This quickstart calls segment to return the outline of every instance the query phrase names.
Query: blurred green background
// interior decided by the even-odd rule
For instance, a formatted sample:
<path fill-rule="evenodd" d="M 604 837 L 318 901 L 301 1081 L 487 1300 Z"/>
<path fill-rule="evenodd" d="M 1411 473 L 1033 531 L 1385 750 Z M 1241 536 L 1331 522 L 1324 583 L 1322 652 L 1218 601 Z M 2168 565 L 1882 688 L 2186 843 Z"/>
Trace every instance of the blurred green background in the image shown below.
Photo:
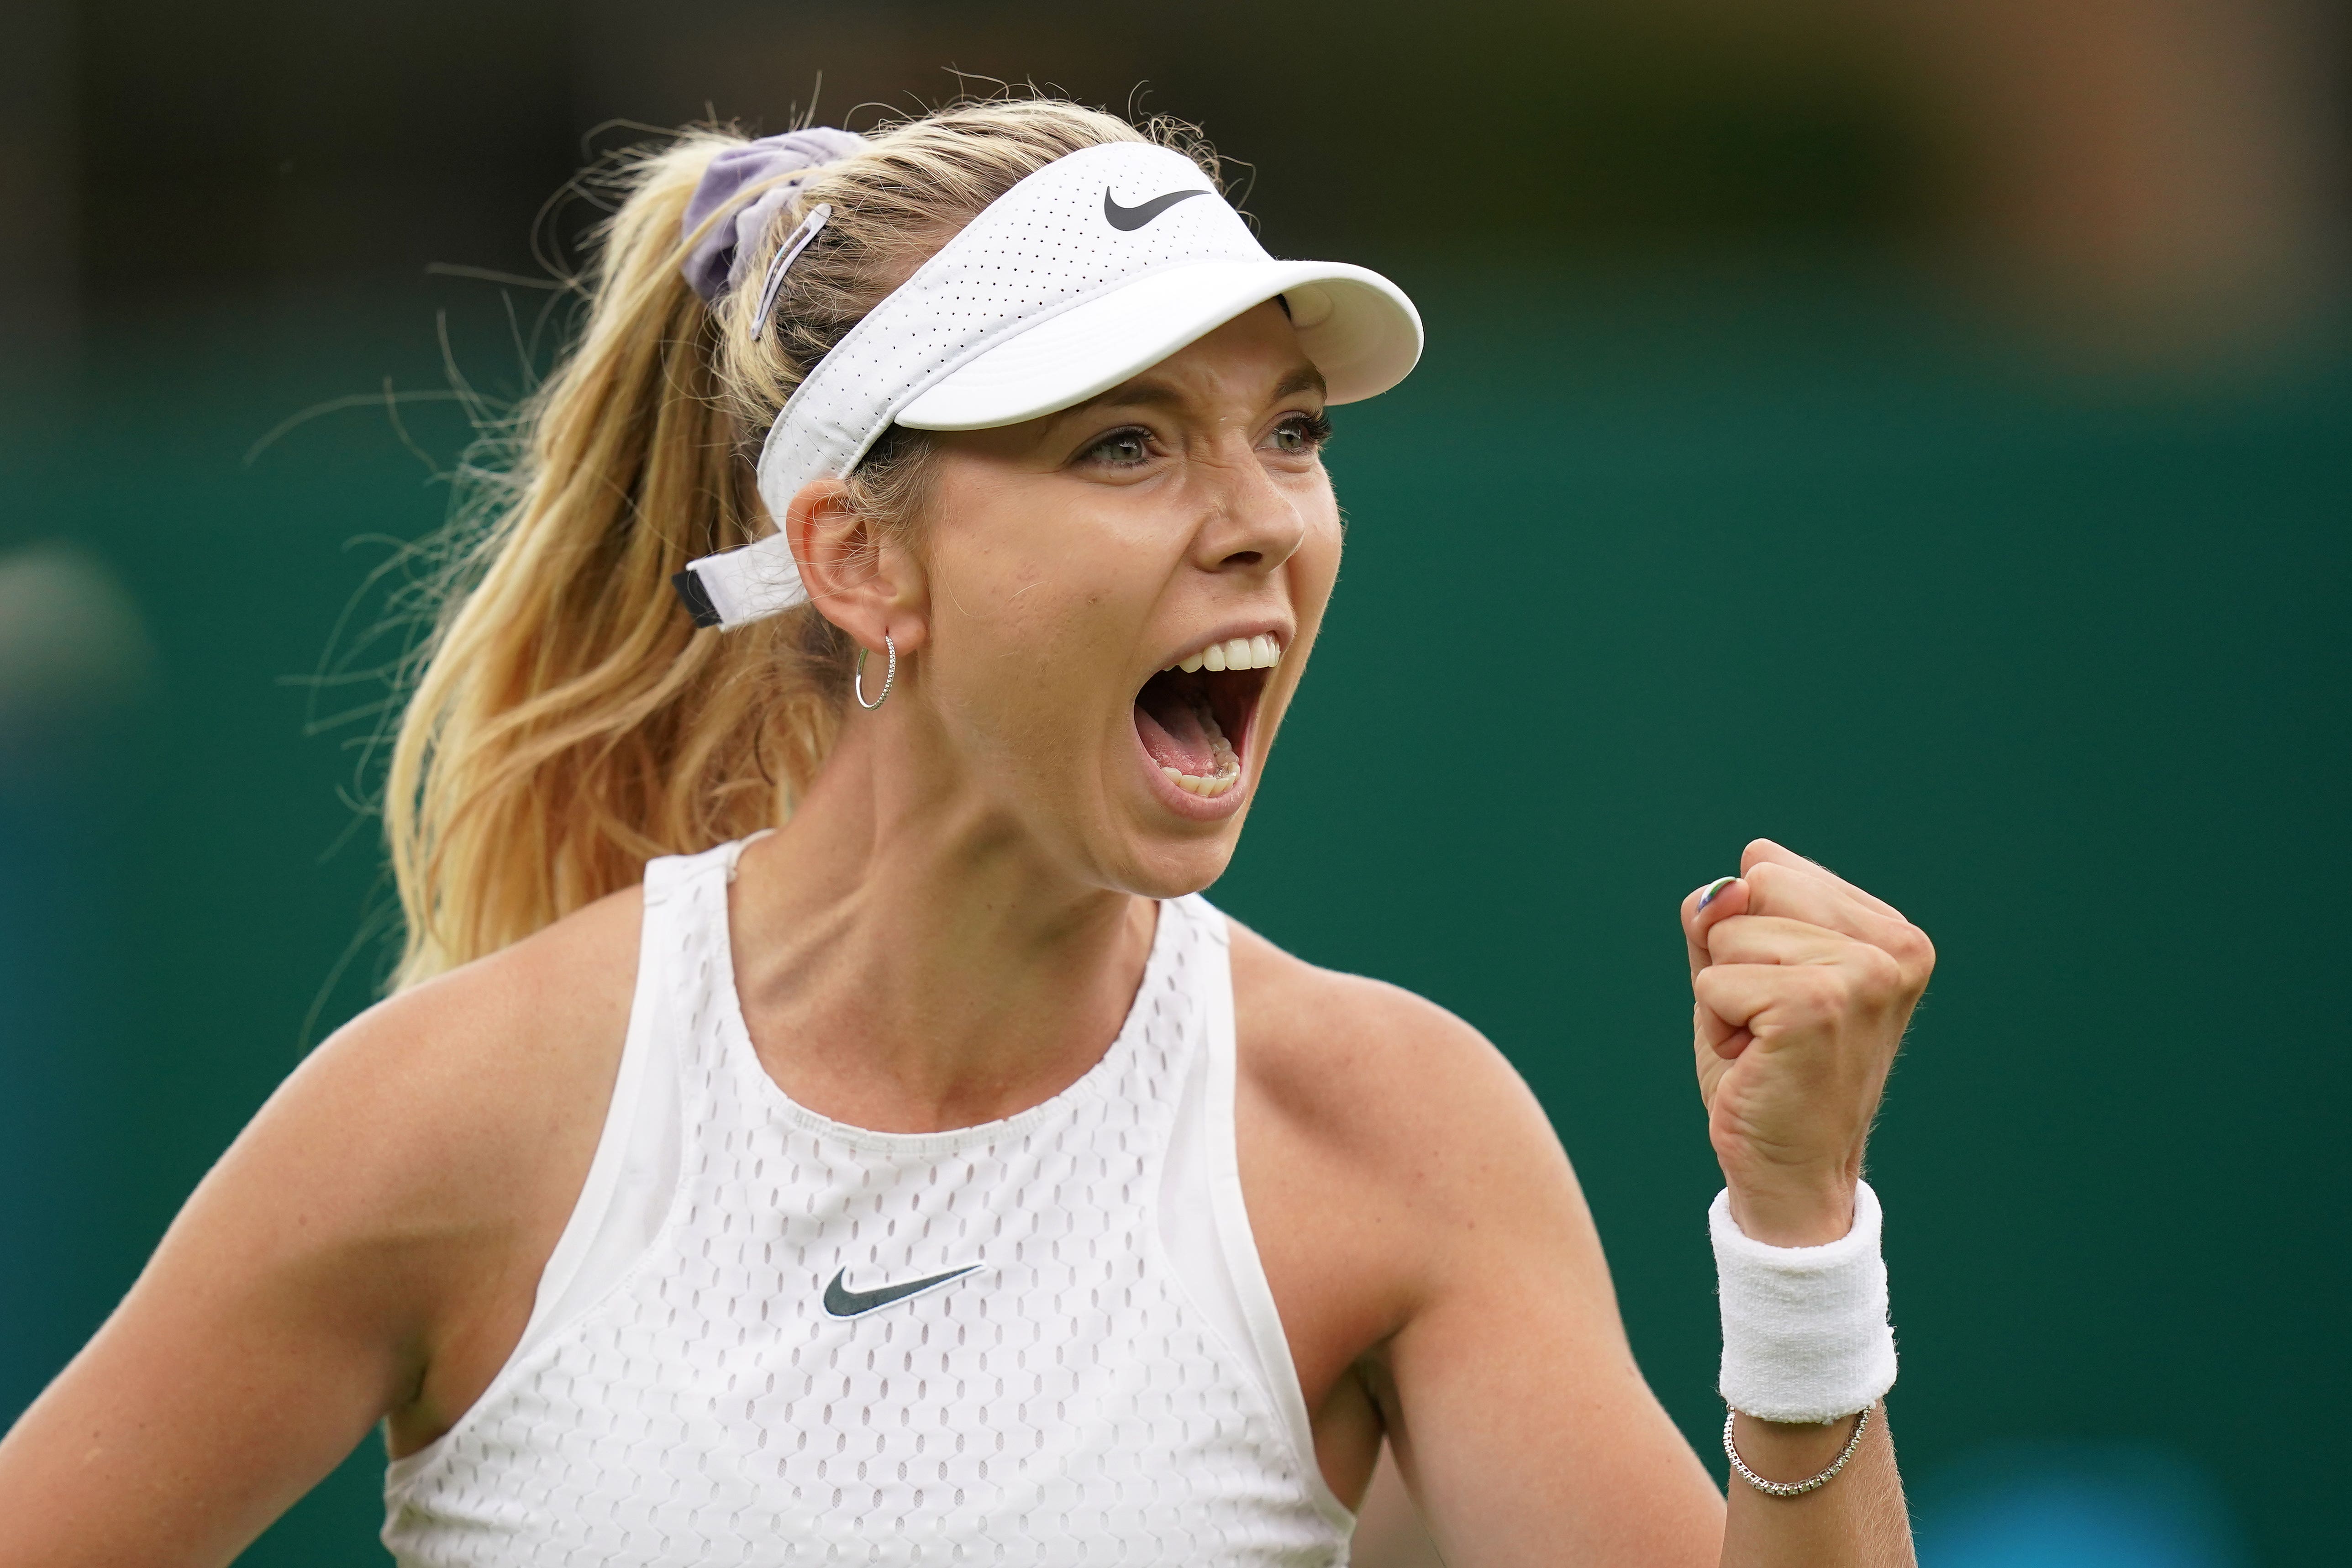
<path fill-rule="evenodd" d="M 1720 1422 L 1704 1205 L 1717 1184 L 1692 1085 L 1674 900 L 1769 833 L 1896 901 L 1943 952 L 1874 1146 L 1905 1359 L 1894 1414 L 1928 1563 L 2195 1568 L 2337 1561 L 2344 1432 L 2347 1070 L 2333 1035 L 2352 846 L 2346 606 L 2352 352 L 2342 301 L 2345 36 L 2335 10 L 2266 1 L 1491 5 L 1315 12 L 1203 3 L 1144 16 L 1068 5 L 424 3 L 390 15 L 257 0 L 208 7 L 17 0 L 0 74 L 0 1421 L 19 1411 L 97 1324 L 204 1168 L 310 1045 L 370 1000 L 388 956 L 364 714 L 383 688 L 311 679 L 382 607 L 367 574 L 439 523 L 466 431 L 450 378 L 511 398 L 544 360 L 542 253 L 594 215 L 540 206 L 591 153 L 713 110 L 772 131 L 806 105 L 852 124 L 955 90 L 947 66 L 1200 120 L 1244 172 L 1270 246 L 1381 265 L 1423 303 L 1430 354 L 1399 393 L 1340 415 L 1332 457 L 1351 548 L 1326 640 L 1221 902 L 1306 956 L 1421 989 L 1496 1037 L 1539 1090 L 1589 1188 L 1643 1365 L 1703 1454 Z M 370 1446 L 251 1551 L 254 1564 L 373 1563 L 380 1460 Z"/>

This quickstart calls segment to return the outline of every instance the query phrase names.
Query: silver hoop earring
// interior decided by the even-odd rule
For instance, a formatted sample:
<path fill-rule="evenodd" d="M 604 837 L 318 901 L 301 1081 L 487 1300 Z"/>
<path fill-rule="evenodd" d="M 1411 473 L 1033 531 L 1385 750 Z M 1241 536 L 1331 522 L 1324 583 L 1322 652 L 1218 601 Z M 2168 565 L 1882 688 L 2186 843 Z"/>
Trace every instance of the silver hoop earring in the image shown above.
<path fill-rule="evenodd" d="M 873 701 L 867 701 L 863 693 L 862 679 L 868 651 L 861 647 L 858 652 L 854 677 L 855 695 L 861 707 L 867 710 L 878 710 L 887 699 L 895 680 L 897 659 L 895 643 L 887 630 L 885 636 L 887 660 L 885 682 L 878 696 Z"/>

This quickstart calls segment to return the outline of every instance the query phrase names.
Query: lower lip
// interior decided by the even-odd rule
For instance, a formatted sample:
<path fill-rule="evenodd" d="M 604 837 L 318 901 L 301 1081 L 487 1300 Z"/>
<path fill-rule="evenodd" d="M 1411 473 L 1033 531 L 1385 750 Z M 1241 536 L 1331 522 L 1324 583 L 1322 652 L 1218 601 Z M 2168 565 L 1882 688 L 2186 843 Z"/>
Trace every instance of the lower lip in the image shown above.
<path fill-rule="evenodd" d="M 1135 753 L 1156 795 L 1167 807 L 1181 817 L 1207 823 L 1224 820 L 1241 811 L 1251 783 L 1251 769 L 1245 750 L 1247 736 L 1244 737 L 1244 747 L 1236 749 L 1240 758 L 1240 773 L 1232 787 L 1215 797 L 1199 795 L 1187 791 L 1162 772 L 1160 764 L 1153 759 L 1130 724 L 1130 734 L 1134 736 Z"/>

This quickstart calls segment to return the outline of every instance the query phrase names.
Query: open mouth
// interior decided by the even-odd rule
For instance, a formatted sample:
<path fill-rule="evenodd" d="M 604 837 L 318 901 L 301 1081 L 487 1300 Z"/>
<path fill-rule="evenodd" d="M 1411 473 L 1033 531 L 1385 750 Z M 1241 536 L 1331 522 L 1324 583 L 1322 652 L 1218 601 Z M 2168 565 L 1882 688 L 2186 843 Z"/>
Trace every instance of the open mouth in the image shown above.
<path fill-rule="evenodd" d="M 1276 637 L 1262 634 L 1212 643 L 1150 678 L 1136 697 L 1134 724 L 1146 752 L 1170 781 L 1188 793 L 1206 798 L 1224 795 L 1239 784 L 1255 705 L 1282 652 Z"/>

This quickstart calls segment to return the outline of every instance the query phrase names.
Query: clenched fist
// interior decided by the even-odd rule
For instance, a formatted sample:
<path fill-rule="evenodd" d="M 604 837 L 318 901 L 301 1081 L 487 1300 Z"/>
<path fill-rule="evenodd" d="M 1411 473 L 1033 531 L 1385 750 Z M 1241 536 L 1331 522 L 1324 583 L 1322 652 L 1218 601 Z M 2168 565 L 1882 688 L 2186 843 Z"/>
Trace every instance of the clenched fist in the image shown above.
<path fill-rule="evenodd" d="M 1742 853 L 1740 875 L 1693 891 L 1681 906 L 1695 997 L 1695 1054 L 1712 1142 L 1728 1186 L 1731 1215 L 1746 1235 L 1772 1246 L 1811 1246 L 1839 1239 L 1851 1229 L 1854 1190 L 1867 1138 L 1896 1048 L 1935 964 L 1927 937 L 1888 904 L 1773 842 L 1759 839 Z"/>

